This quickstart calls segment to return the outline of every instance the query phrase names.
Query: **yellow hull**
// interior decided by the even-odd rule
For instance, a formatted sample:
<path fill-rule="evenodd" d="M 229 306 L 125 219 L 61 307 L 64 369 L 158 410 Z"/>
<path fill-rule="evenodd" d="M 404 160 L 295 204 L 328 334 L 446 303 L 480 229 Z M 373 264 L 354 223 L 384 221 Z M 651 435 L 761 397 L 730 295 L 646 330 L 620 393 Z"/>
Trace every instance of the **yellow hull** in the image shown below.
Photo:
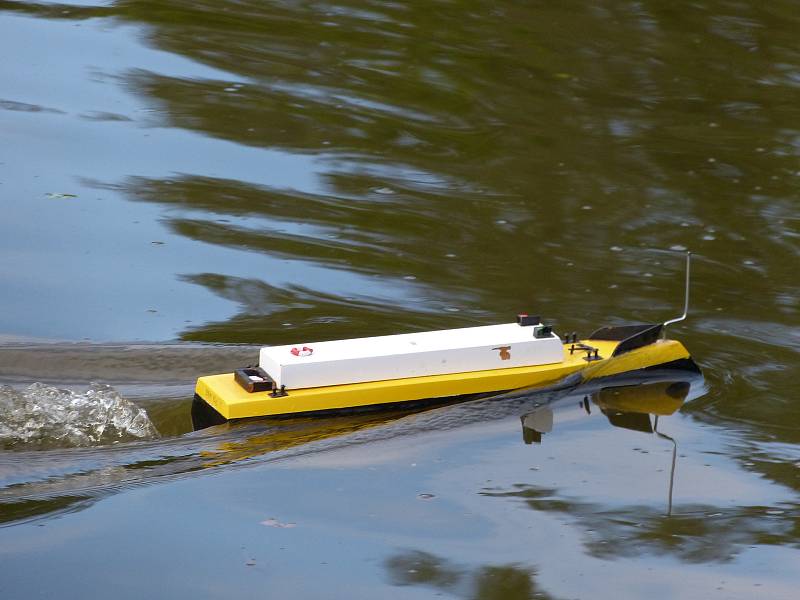
<path fill-rule="evenodd" d="M 268 391 L 249 393 L 237 384 L 233 373 L 199 377 L 194 392 L 225 419 L 233 419 L 349 409 L 457 396 L 506 391 L 554 384 L 568 376 L 580 372 L 583 381 L 630 372 L 690 358 L 689 353 L 680 342 L 673 340 L 659 340 L 616 356 L 611 356 L 620 342 L 600 340 L 585 340 L 586 344 L 598 349 L 599 359 L 587 361 L 585 352 L 577 350 L 570 355 L 570 343 L 564 346 L 563 362 L 536 366 L 490 370 L 303 389 L 287 390 L 284 396 L 272 397 Z"/>

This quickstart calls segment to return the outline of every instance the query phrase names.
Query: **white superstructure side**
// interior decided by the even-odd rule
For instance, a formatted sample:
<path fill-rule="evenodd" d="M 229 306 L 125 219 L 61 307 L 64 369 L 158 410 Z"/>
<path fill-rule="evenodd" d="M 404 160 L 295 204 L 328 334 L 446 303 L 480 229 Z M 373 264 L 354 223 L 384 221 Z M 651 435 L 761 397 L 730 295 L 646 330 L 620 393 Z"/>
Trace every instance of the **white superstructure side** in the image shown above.
<path fill-rule="evenodd" d="M 554 334 L 539 338 L 534 337 L 534 327 L 510 323 L 506 324 L 343 340 L 264 347 L 260 349 L 259 366 L 271 376 L 278 386 L 295 389 L 395 379 L 557 363 L 563 361 L 563 348 L 560 338 Z"/>

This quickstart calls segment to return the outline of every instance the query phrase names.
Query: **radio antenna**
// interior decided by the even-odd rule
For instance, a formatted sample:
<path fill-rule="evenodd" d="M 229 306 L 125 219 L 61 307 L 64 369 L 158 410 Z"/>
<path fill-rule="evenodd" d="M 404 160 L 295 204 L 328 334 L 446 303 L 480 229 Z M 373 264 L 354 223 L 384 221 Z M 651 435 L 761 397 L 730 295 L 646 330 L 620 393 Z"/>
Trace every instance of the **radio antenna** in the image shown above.
<path fill-rule="evenodd" d="M 685 289 L 685 298 L 683 314 L 681 316 L 664 322 L 663 327 L 665 328 L 669 325 L 685 320 L 687 317 L 689 305 L 690 281 L 691 259 L 692 253 L 688 250 L 686 254 Z"/>

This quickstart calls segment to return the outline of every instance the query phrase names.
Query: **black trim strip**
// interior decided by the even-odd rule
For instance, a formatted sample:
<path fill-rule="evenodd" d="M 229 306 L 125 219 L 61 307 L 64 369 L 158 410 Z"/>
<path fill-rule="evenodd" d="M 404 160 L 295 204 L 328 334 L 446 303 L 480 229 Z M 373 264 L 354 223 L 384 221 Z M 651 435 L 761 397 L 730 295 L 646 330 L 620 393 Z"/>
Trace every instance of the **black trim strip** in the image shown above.
<path fill-rule="evenodd" d="M 225 418 L 205 401 L 201 396 L 195 393 L 191 408 L 191 417 L 193 429 L 196 431 L 228 422 Z"/>
<path fill-rule="evenodd" d="M 504 393 L 510 390 L 498 390 L 498 391 L 412 400 L 328 409 L 237 418 L 227 420 L 204 400 L 200 395 L 195 394 L 192 406 L 192 423 L 195 431 L 230 421 L 236 421 L 270 419 L 281 420 L 310 417 L 317 418 L 359 414 L 366 413 L 399 410 L 412 412 L 425 408 L 487 398 Z"/>
<path fill-rule="evenodd" d="M 655 365 L 641 369 L 645 371 L 666 370 L 675 370 L 686 371 L 702 375 L 702 371 L 692 358 L 684 358 L 659 365 Z"/>

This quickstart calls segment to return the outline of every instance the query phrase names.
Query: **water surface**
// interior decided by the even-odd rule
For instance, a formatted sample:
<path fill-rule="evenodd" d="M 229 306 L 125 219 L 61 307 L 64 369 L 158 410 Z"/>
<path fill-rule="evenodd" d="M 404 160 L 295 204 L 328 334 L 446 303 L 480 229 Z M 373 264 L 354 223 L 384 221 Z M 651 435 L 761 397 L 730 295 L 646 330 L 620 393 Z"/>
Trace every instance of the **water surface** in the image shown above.
<path fill-rule="evenodd" d="M 800 59 L 797 3 L 706 1 L 678 7 L 655 2 L 562 3 L 200 2 L 0 2 L 0 283 L 0 382 L 5 413 L 0 416 L 0 569 L 3 595 L 93 596 L 110 586 L 118 596 L 281 596 L 412 597 L 792 597 L 797 584 L 800 414 L 793 381 L 800 363 L 797 266 L 800 255 Z M 449 406 L 430 411 L 295 423 L 253 422 L 191 433 L 189 409 L 194 378 L 255 361 L 256 346 L 502 322 L 523 309 L 540 313 L 561 332 L 587 333 L 602 324 L 662 321 L 679 313 L 683 250 L 696 252 L 690 319 L 669 332 L 687 345 L 705 372 L 677 413 L 660 416 L 659 429 L 678 443 L 672 508 L 666 508 L 673 442 L 654 433 L 615 426 L 593 400 L 564 396 L 553 410 L 553 430 L 527 446 L 520 421 L 544 398 Z M 69 435 L 46 420 L 78 397 L 71 431 L 97 431 L 91 389 L 104 389 L 128 417 L 110 439 Z M 142 408 L 153 429 L 130 427 Z"/>

